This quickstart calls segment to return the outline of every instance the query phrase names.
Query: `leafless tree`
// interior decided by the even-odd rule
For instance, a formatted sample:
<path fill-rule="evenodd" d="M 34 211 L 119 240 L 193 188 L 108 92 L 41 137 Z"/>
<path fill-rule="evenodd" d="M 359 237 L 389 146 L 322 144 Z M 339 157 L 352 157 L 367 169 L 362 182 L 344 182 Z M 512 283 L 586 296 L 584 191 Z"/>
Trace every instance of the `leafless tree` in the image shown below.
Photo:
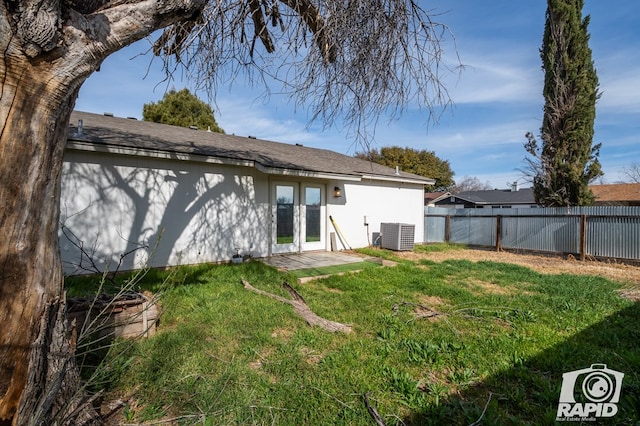
<path fill-rule="evenodd" d="M 461 179 L 459 179 L 453 187 L 449 191 L 454 194 L 456 194 L 467 191 L 472 191 L 489 190 L 493 189 L 492 185 L 487 181 L 483 183 L 477 177 L 465 176 Z"/>
<path fill-rule="evenodd" d="M 622 169 L 623 173 L 626 177 L 627 182 L 634 183 L 640 183 L 640 163 L 632 163 L 632 164 Z"/>
<path fill-rule="evenodd" d="M 431 20 L 435 15 L 421 8 L 417 0 L 358 0 L 354 1 L 292 0 L 242 0 L 218 1 L 196 0 L 7 0 L 0 2 L 0 196 L 2 207 L 0 219 L 0 424 L 76 424 L 100 422 L 91 410 L 91 400 L 78 392 L 79 380 L 71 340 L 67 338 L 64 293 L 58 242 L 60 179 L 69 118 L 81 85 L 111 53 L 163 30 L 150 49 L 161 58 L 168 73 L 184 65 L 189 75 L 215 96 L 215 88 L 238 77 L 241 72 L 252 82 L 281 81 L 287 92 L 310 108 L 310 116 L 330 123 L 342 118 L 352 125 L 356 135 L 365 138 L 381 112 L 395 114 L 416 103 L 433 112 L 436 106 L 450 102 L 440 77 L 443 67 L 441 40 L 447 35 L 446 27 Z"/>

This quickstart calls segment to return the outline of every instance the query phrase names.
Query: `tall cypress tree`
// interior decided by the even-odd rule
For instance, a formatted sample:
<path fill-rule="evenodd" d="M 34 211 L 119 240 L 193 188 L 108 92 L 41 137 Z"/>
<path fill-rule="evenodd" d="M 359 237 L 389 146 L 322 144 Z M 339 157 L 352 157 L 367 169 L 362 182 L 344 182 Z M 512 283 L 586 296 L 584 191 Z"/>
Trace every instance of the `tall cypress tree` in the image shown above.
<path fill-rule="evenodd" d="M 535 160 L 528 159 L 534 174 L 534 193 L 538 203 L 547 206 L 589 205 L 593 203 L 594 197 L 587 185 L 603 173 L 598 160 L 600 144 L 592 145 L 596 112 L 596 102 L 599 97 L 597 76 L 588 43 L 589 37 L 587 28 L 590 20 L 589 15 L 582 19 L 583 0 L 548 0 L 541 58 L 545 77 L 543 93 L 545 101 L 541 132 L 542 148 L 530 133 L 525 148 Z"/>

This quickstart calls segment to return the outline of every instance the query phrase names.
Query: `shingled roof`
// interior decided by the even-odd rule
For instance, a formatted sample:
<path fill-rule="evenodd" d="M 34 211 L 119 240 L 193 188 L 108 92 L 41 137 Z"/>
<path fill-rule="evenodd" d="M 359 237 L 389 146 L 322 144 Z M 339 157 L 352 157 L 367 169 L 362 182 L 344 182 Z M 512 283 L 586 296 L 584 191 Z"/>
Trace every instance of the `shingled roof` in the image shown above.
<path fill-rule="evenodd" d="M 467 191 L 456 194 L 456 197 L 469 201 L 478 205 L 493 204 L 535 204 L 535 199 L 533 191 L 533 188 L 524 188 L 516 191 L 508 190 L 491 190 Z"/>
<path fill-rule="evenodd" d="M 254 138 L 223 134 L 125 118 L 118 118 L 113 116 L 74 111 L 71 117 L 67 148 L 83 150 L 126 153 L 133 155 L 152 155 L 169 158 L 184 159 L 199 157 L 215 162 L 256 167 L 263 172 L 271 174 L 308 176 L 357 180 L 367 179 L 429 184 L 433 184 L 435 180 L 402 171 L 397 173 L 394 169 L 364 160 L 327 150 L 269 141 Z M 83 128 L 78 128 L 81 119 Z"/>
<path fill-rule="evenodd" d="M 591 185 L 589 187 L 594 195 L 597 204 L 609 204 L 632 205 L 640 205 L 640 183 L 627 183 L 623 184 L 613 184 Z"/>

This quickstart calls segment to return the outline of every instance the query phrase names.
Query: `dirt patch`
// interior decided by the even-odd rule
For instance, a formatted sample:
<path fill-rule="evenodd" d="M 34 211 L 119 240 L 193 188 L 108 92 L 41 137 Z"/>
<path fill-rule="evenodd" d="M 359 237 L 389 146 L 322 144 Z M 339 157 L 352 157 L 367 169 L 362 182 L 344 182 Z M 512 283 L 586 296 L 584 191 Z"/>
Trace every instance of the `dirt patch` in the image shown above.
<path fill-rule="evenodd" d="M 305 362 L 310 365 L 314 365 L 319 363 L 325 358 L 324 354 L 318 353 L 314 350 L 310 348 L 304 347 L 303 346 L 300 350 L 300 354 L 304 357 Z"/>
<path fill-rule="evenodd" d="M 426 319 L 430 321 L 435 321 L 439 320 L 443 318 L 444 314 L 427 307 L 423 306 L 419 306 L 414 309 L 414 315 L 416 319 Z"/>
<path fill-rule="evenodd" d="M 640 289 L 625 289 L 619 291 L 619 295 L 622 297 L 632 301 L 639 302 L 640 302 Z"/>
<path fill-rule="evenodd" d="M 285 342 L 290 340 L 294 333 L 294 330 L 285 328 L 277 328 L 271 333 L 271 337 L 278 338 L 279 338 L 285 341 Z"/>
<path fill-rule="evenodd" d="M 432 296 L 420 296 L 421 303 L 403 302 L 398 305 L 395 305 L 393 309 L 396 310 L 401 306 L 405 306 L 410 308 L 415 319 L 427 319 L 430 321 L 435 321 L 440 319 L 447 314 L 438 311 L 431 307 L 436 304 L 442 304 L 446 303 L 438 297 Z M 427 306 L 428 301 L 435 302 Z"/>
<path fill-rule="evenodd" d="M 422 295 L 417 295 L 418 300 L 421 305 L 430 306 L 435 306 L 444 305 L 448 303 L 448 302 L 441 298 L 437 296 L 432 296 L 424 295 L 420 294 Z"/>
<path fill-rule="evenodd" d="M 506 288 L 490 282 L 477 279 L 465 279 L 464 284 L 471 288 L 471 290 L 479 291 L 481 293 L 487 293 L 499 295 L 509 295 L 513 292 L 508 288 Z"/>
<path fill-rule="evenodd" d="M 442 262 L 448 260 L 466 260 L 474 262 L 487 261 L 515 264 L 526 267 L 543 274 L 566 274 L 598 276 L 622 283 L 629 284 L 640 292 L 640 266 L 592 260 L 579 261 L 572 257 L 568 259 L 560 257 L 504 252 L 499 252 L 477 249 L 465 249 L 427 253 L 401 252 L 397 254 L 403 258 L 415 261 L 423 260 L 430 260 L 436 262 Z"/>
<path fill-rule="evenodd" d="M 260 353 L 256 352 L 255 353 L 258 358 L 256 360 L 249 362 L 249 367 L 254 370 L 261 369 L 266 359 L 270 356 L 276 351 L 273 347 L 268 347 L 263 349 Z"/>
<path fill-rule="evenodd" d="M 263 365 L 262 360 L 258 359 L 258 360 L 250 362 L 248 365 L 251 370 L 257 370 L 261 369 Z"/>
<path fill-rule="evenodd" d="M 536 293 L 522 289 L 530 283 L 518 283 L 518 287 L 513 287 L 501 285 L 495 283 L 474 278 L 466 278 L 461 282 L 473 293 L 479 295 L 485 294 L 504 295 L 508 296 L 513 295 L 533 295 Z"/>

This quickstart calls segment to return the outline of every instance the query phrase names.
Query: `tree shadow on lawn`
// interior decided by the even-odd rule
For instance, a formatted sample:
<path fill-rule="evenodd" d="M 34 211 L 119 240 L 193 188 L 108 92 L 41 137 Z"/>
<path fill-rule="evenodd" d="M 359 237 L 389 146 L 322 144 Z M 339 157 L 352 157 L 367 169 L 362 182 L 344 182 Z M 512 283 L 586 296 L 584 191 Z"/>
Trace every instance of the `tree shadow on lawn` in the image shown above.
<path fill-rule="evenodd" d="M 408 425 L 450 424 L 455 425 L 555 424 L 567 423 L 555 421 L 564 373 L 589 368 L 594 364 L 606 364 L 608 369 L 624 373 L 617 414 L 608 418 L 597 416 L 596 420 L 579 422 L 583 424 L 640 424 L 640 301 L 621 310 L 559 344 L 527 360 L 515 362 L 511 368 L 468 386 L 440 401 L 440 405 L 427 407 L 402 420 Z M 575 383 L 576 399 L 581 395 L 580 386 L 589 372 L 582 372 L 577 378 Z"/>

